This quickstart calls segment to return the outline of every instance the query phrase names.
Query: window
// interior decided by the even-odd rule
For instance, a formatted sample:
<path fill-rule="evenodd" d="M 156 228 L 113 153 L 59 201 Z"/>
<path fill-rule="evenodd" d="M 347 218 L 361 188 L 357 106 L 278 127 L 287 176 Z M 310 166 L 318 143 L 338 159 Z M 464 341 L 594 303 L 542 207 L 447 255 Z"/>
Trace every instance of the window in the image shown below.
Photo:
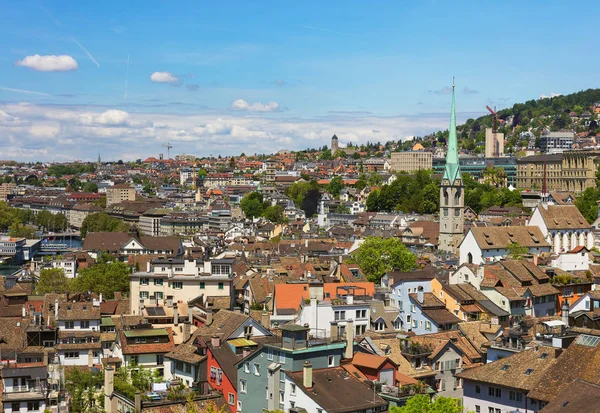
<path fill-rule="evenodd" d="M 28 411 L 35 411 L 39 410 L 39 402 L 37 401 L 33 402 L 29 402 L 27 403 L 28 409 Z"/>
<path fill-rule="evenodd" d="M 296 393 L 296 386 L 295 384 L 291 384 L 290 390 L 290 394 L 293 395 L 297 394 Z"/>
<path fill-rule="evenodd" d="M 411 304 L 411 311 L 412 313 L 416 313 L 416 306 L 415 304 Z"/>
<path fill-rule="evenodd" d="M 366 318 L 366 309 L 361 309 L 363 310 L 356 310 L 356 318 L 358 319 L 362 319 Z"/>
<path fill-rule="evenodd" d="M 335 311 L 334 314 L 334 320 L 337 321 L 341 320 L 345 320 L 345 311 Z"/>
<path fill-rule="evenodd" d="M 273 349 L 269 348 L 268 351 L 268 360 L 273 360 Z"/>
<path fill-rule="evenodd" d="M 495 411 L 493 407 L 488 407 L 488 413 L 495 413 Z"/>
<path fill-rule="evenodd" d="M 279 355 L 279 363 L 281 364 L 285 364 L 286 358 L 286 354 L 284 352 L 280 352 Z"/>
<path fill-rule="evenodd" d="M 157 354 L 156 357 L 156 364 L 159 365 L 163 365 L 164 363 L 164 356 L 159 354 Z M 186 366 L 187 368 L 187 365 Z"/>
<path fill-rule="evenodd" d="M 205 289 L 205 282 L 200 282 L 200 289 Z"/>
<path fill-rule="evenodd" d="M 478 385 L 476 385 L 475 388 L 475 393 L 480 394 L 481 392 L 481 387 Z"/>
<path fill-rule="evenodd" d="M 181 267 L 175 267 L 175 272 L 183 272 L 183 268 Z"/>
<path fill-rule="evenodd" d="M 475 413 L 481 413 L 481 407 L 479 405 L 475 405 Z"/>
<path fill-rule="evenodd" d="M 228 393 L 228 404 L 230 405 L 234 405 L 235 403 L 235 397 L 233 393 Z"/>
<path fill-rule="evenodd" d="M 79 352 L 66 352 L 65 354 L 65 358 L 79 358 Z"/>
<path fill-rule="evenodd" d="M 335 357 L 333 356 L 328 356 L 328 367 L 334 367 L 335 365 Z"/>
<path fill-rule="evenodd" d="M 174 289 L 182 289 L 183 287 L 183 283 L 181 282 L 173 282 L 172 285 Z"/>
<path fill-rule="evenodd" d="M 491 397 L 501 398 L 501 389 L 499 388 L 492 387 L 490 386 L 488 390 L 488 395 Z"/>
<path fill-rule="evenodd" d="M 140 291 L 140 295 L 139 293 L 140 298 L 145 299 L 147 299 L 149 296 L 149 292 L 147 291 Z"/>
<path fill-rule="evenodd" d="M 134 364 L 138 364 L 138 356 L 131 356 L 130 359 L 131 363 Z"/>
<path fill-rule="evenodd" d="M 157 286 L 162 286 L 163 284 L 163 279 L 159 278 L 155 278 L 154 281 L 154 285 Z"/>
<path fill-rule="evenodd" d="M 249 362 L 244 362 L 244 372 L 246 373 L 250 373 L 250 366 Z"/>
<path fill-rule="evenodd" d="M 12 403 L 11 404 L 11 408 L 14 413 L 15 411 L 15 413 L 20 411 L 20 403 L 18 402 L 14 402 Z"/>
<path fill-rule="evenodd" d="M 223 282 L 219 282 L 218 284 L 218 288 L 219 290 L 223 290 L 224 288 L 224 284 Z"/>
<path fill-rule="evenodd" d="M 365 334 L 366 330 L 366 325 L 362 324 L 363 325 L 356 325 L 355 329 L 356 335 L 356 336 L 360 336 L 364 334 Z"/>
<path fill-rule="evenodd" d="M 509 391 L 509 400 L 513 401 L 522 402 L 522 393 L 517 392 L 513 391 Z"/>
<path fill-rule="evenodd" d="M 244 395 L 247 391 L 247 381 L 244 379 L 240 379 L 240 393 L 244 393 Z"/>
<path fill-rule="evenodd" d="M 163 299 L 164 295 L 163 296 L 163 292 L 155 292 L 155 298 L 158 299 Z"/>
<path fill-rule="evenodd" d="M 149 285 L 149 278 L 141 278 L 140 281 L 140 285 L 144 285 L 145 286 Z"/>
<path fill-rule="evenodd" d="M 531 374 L 533 371 L 533 369 L 528 369 L 523 373 L 526 375 L 531 375 Z"/>
<path fill-rule="evenodd" d="M 260 365 L 256 363 L 254 363 L 254 375 L 259 376 L 260 376 Z"/>
<path fill-rule="evenodd" d="M 383 322 L 375 322 L 374 325 L 375 331 L 384 331 L 385 325 Z"/>
<path fill-rule="evenodd" d="M 253 334 L 253 326 L 251 325 L 249 325 L 244 327 L 244 335 L 248 336 L 252 336 Z"/>
<path fill-rule="evenodd" d="M 89 328 L 89 321 L 80 321 L 80 328 L 85 329 Z"/>
<path fill-rule="evenodd" d="M 278 402 L 283 403 L 284 403 L 284 391 L 280 391 L 279 394 L 280 392 L 280 401 Z"/>

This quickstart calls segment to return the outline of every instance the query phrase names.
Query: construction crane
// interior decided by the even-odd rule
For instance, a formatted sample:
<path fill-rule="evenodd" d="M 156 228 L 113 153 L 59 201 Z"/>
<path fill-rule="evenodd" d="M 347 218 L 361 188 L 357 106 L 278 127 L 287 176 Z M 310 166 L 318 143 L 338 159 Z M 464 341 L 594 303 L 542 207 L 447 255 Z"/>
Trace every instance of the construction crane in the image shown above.
<path fill-rule="evenodd" d="M 172 147 L 173 146 L 169 143 L 165 143 L 167 144 L 163 144 L 160 146 L 166 147 L 168 152 L 168 158 L 166 159 L 170 159 L 170 151 Z"/>
<path fill-rule="evenodd" d="M 499 118 L 498 120 L 498 115 L 496 111 L 491 109 L 489 105 L 486 105 L 487 110 L 490 112 L 493 117 L 492 130 L 493 148 L 492 153 L 492 157 L 498 157 L 500 152 L 499 149 L 499 143 L 497 137 L 497 129 Z"/>

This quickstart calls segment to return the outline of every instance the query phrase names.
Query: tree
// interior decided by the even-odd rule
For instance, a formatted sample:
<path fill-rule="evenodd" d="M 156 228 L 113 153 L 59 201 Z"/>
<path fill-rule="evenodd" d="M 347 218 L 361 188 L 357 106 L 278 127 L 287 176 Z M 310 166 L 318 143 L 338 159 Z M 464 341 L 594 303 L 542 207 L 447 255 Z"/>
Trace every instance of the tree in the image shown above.
<path fill-rule="evenodd" d="M 82 187 L 83 192 L 88 192 L 97 193 L 98 191 L 98 185 L 95 183 L 91 182 L 87 182 L 83 185 L 83 189 Z"/>
<path fill-rule="evenodd" d="M 423 213 L 431 214 L 439 212 L 439 206 L 440 190 L 438 186 L 434 183 L 430 183 L 423 188 L 422 195 L 423 209 Z"/>
<path fill-rule="evenodd" d="M 258 217 L 262 215 L 264 210 L 263 197 L 259 192 L 252 192 L 244 196 L 240 203 L 240 207 L 248 219 L 252 219 Z"/>
<path fill-rule="evenodd" d="M 83 220 L 81 228 L 81 236 L 85 237 L 88 232 L 126 232 L 130 227 L 124 222 L 116 218 L 110 216 L 102 212 L 90 214 Z"/>
<path fill-rule="evenodd" d="M 344 187 L 343 180 L 341 176 L 336 176 L 331 179 L 331 180 L 328 186 L 329 191 L 334 197 L 338 197 L 339 196 L 341 191 Z"/>
<path fill-rule="evenodd" d="M 125 263 L 116 261 L 110 262 L 101 262 L 83 269 L 78 272 L 78 277 L 72 280 L 71 287 L 75 292 L 85 292 L 89 291 L 101 294 L 107 298 L 113 298 L 115 292 L 129 293 L 129 281 L 130 269 Z"/>
<path fill-rule="evenodd" d="M 334 159 L 341 158 L 346 158 L 347 156 L 346 152 L 343 150 L 339 149 L 334 153 L 333 157 Z"/>
<path fill-rule="evenodd" d="M 342 204 L 338 204 L 340 205 L 337 205 L 334 212 L 337 214 L 348 214 L 350 213 L 349 209 L 346 205 Z"/>
<path fill-rule="evenodd" d="M 405 406 L 401 407 L 392 406 L 389 413 L 463 413 L 463 407 L 459 399 L 447 397 L 436 397 L 432 403 L 430 396 L 422 394 L 424 395 L 416 395 L 409 398 Z"/>
<path fill-rule="evenodd" d="M 66 375 L 65 386 L 68 393 L 71 396 L 69 402 L 69 411 L 77 413 L 103 412 L 104 396 L 97 392 L 103 384 L 103 373 L 97 370 L 91 370 L 76 366 L 69 369 Z"/>
<path fill-rule="evenodd" d="M 46 294 L 61 294 L 66 291 L 70 291 L 70 285 L 71 281 L 65 274 L 64 270 L 59 268 L 52 268 L 48 269 L 42 269 L 36 287 L 36 293 L 42 296 Z"/>
<path fill-rule="evenodd" d="M 282 223 L 286 221 L 283 208 L 279 205 L 273 205 L 275 206 L 270 206 L 266 208 L 263 212 L 263 217 L 270 221 L 274 223 Z"/>
<path fill-rule="evenodd" d="M 526 246 L 522 246 L 520 243 L 516 242 L 512 243 L 507 246 L 508 254 L 511 259 L 518 259 L 529 252 L 529 250 Z"/>
<path fill-rule="evenodd" d="M 13 223 L 15 224 L 10 225 L 9 230 L 9 236 L 16 238 L 25 238 L 30 239 L 35 238 L 35 228 L 31 226 L 25 225 L 18 222 Z"/>
<path fill-rule="evenodd" d="M 351 254 L 349 262 L 358 264 L 363 270 L 370 281 L 378 282 L 385 273 L 393 270 L 406 271 L 412 270 L 415 266 L 416 262 L 416 258 L 398 238 L 367 237 L 358 249 Z"/>

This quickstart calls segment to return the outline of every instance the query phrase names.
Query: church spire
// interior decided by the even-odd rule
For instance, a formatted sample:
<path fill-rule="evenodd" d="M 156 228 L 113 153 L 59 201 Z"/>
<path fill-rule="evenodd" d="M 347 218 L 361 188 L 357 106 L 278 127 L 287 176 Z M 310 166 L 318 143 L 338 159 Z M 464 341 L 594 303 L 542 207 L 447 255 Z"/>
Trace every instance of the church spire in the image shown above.
<path fill-rule="evenodd" d="M 454 80 L 453 78 L 452 90 L 451 113 L 448 142 L 447 147 L 446 164 L 443 179 L 448 179 L 451 185 L 455 182 L 456 179 L 461 179 L 459 166 L 458 151 L 458 147 L 456 129 L 455 95 L 455 89 Z"/>

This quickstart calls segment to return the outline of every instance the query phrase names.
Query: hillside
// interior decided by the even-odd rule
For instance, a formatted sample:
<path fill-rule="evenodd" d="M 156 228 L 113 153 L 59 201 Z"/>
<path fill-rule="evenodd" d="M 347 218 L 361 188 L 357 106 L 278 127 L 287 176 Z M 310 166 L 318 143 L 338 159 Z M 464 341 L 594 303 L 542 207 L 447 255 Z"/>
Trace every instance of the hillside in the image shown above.
<path fill-rule="evenodd" d="M 528 132 L 539 138 L 543 130 L 550 131 L 557 131 L 563 129 L 572 129 L 577 133 L 585 133 L 589 136 L 594 136 L 600 132 L 598 125 L 598 113 L 594 113 L 594 105 L 600 102 L 600 89 L 590 89 L 570 94 L 538 99 L 516 104 L 509 108 L 499 110 L 498 114 L 501 122 L 497 130 L 505 134 L 506 142 L 505 153 L 511 153 L 518 152 L 522 146 L 527 146 L 527 138 Z M 465 124 L 457 126 L 460 148 L 475 153 L 482 153 L 484 149 L 483 145 L 485 141 L 485 128 L 492 126 L 493 117 L 489 114 L 475 119 L 468 119 Z M 425 137 L 421 140 L 424 146 L 445 145 L 448 134 L 447 129 Z M 404 149 L 408 149 L 409 143 L 404 143 Z M 600 110 L 600 107 L 596 107 L 596 111 Z"/>

